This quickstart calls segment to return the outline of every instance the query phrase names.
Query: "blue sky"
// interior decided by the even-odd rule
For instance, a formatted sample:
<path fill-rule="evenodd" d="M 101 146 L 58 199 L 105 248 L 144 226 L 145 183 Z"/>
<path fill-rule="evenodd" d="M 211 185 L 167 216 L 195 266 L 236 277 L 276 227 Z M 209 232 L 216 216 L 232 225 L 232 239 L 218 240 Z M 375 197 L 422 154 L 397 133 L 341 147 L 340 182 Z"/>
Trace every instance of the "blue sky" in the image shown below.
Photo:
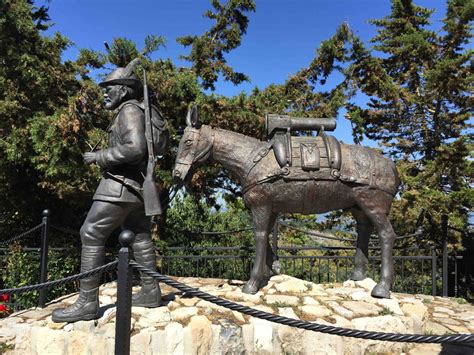
<path fill-rule="evenodd" d="M 332 36 L 339 25 L 345 21 L 365 42 L 375 35 L 375 27 L 368 23 L 369 19 L 382 17 L 390 13 L 390 0 L 256 0 L 257 11 L 249 15 L 250 21 L 247 33 L 243 38 L 242 45 L 227 56 L 228 62 L 236 71 L 244 72 L 251 78 L 251 82 L 236 86 L 222 81 L 217 84 L 215 93 L 228 96 L 235 95 L 243 91 L 248 93 L 256 86 L 263 88 L 272 83 L 282 84 L 289 76 L 310 63 L 320 42 Z M 64 59 L 75 59 L 79 48 L 86 48 L 104 51 L 103 41 L 111 42 L 116 37 L 125 37 L 136 41 L 141 49 L 146 34 L 163 35 L 167 41 L 166 47 L 159 50 L 154 57 L 172 58 L 179 65 L 188 66 L 187 62 L 179 61 L 179 55 L 185 54 L 189 51 L 176 42 L 176 38 L 185 35 L 202 34 L 212 23 L 201 15 L 210 7 L 210 0 L 143 0 L 139 1 L 123 0 L 49 0 L 50 16 L 54 25 L 48 32 L 53 33 L 58 30 L 75 44 L 64 55 Z M 435 9 L 433 17 L 433 28 L 440 28 L 440 21 L 444 17 L 446 2 L 442 0 L 417 0 L 416 4 Z M 352 142 L 350 124 L 340 114 L 335 135 L 345 142 Z M 334 81 L 329 80 L 328 85 L 334 85 Z"/>

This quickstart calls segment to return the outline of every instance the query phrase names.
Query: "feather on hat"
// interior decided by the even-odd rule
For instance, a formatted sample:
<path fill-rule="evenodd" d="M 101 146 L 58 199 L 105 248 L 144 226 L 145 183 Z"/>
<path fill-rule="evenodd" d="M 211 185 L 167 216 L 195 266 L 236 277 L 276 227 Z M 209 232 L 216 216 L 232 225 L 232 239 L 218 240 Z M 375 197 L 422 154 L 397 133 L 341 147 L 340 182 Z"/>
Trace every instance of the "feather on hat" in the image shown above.
<path fill-rule="evenodd" d="M 142 85 L 140 81 L 137 77 L 133 72 L 134 69 L 139 62 L 139 58 L 135 58 L 124 68 L 118 67 L 108 75 L 103 82 L 99 83 L 99 86 L 104 87 L 112 85 L 123 85 L 139 89 Z"/>

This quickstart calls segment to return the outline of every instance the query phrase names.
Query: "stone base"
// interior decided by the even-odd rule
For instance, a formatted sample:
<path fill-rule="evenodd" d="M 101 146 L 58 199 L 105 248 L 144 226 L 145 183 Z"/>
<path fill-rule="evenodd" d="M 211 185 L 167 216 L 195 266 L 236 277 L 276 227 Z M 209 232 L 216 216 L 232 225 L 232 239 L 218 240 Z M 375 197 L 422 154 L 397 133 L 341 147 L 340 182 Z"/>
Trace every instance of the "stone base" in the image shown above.
<path fill-rule="evenodd" d="M 131 354 L 350 354 L 383 353 L 436 354 L 444 350 L 451 354 L 474 353 L 474 348 L 446 347 L 431 344 L 421 345 L 355 339 L 296 329 L 247 316 L 196 298 L 184 297 L 173 289 L 162 285 L 166 305 L 155 309 L 132 307 Z M 182 282 L 206 292 L 267 312 L 292 318 L 353 329 L 400 333 L 438 334 L 474 332 L 474 306 L 439 297 L 393 293 L 391 300 L 371 298 L 370 292 L 375 283 L 370 279 L 356 282 L 348 281 L 342 284 L 319 285 L 284 275 L 279 275 L 272 278 L 267 286 L 254 296 L 241 293 L 243 282 L 232 280 L 189 278 L 176 278 Z M 101 317 L 95 321 L 82 321 L 74 323 L 52 323 L 51 310 L 72 304 L 78 295 L 66 296 L 51 303 L 44 309 L 33 309 L 19 312 L 0 320 L 0 342 L 15 348 L 5 354 L 114 354 L 116 284 L 110 283 L 100 287 Z"/>

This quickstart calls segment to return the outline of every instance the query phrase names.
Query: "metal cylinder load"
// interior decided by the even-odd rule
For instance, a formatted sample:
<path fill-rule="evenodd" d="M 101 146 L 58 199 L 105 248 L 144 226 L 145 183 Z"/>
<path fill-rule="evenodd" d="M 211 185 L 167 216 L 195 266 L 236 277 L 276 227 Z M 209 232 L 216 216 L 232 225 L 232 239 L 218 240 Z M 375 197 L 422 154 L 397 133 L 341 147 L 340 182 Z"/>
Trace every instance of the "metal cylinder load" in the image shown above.
<path fill-rule="evenodd" d="M 272 114 L 267 114 L 265 122 L 265 132 L 268 139 L 272 138 L 276 132 L 311 131 L 334 131 L 336 127 L 336 118 L 316 118 L 294 117 L 284 115 Z"/>

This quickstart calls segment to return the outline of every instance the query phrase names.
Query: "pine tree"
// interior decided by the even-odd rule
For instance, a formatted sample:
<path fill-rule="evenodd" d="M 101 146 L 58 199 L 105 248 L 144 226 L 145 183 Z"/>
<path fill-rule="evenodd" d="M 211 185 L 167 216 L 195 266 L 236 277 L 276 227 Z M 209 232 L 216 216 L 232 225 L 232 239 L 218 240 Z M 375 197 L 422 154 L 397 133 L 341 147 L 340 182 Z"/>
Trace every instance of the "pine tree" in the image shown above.
<path fill-rule="evenodd" d="M 0 114 L 0 192 L 3 202 L 0 207 L 0 213 L 4 220 L 2 227 L 8 230 L 10 225 L 32 225 L 38 221 L 42 209 L 55 205 L 58 213 L 64 212 L 79 219 L 81 215 L 74 209 L 80 206 L 92 177 L 83 167 L 81 151 L 87 148 L 83 136 L 92 123 L 100 120 L 105 116 L 96 104 L 100 92 L 87 76 L 88 68 L 101 65 L 100 59 L 88 51 L 83 51 L 76 62 L 62 62 L 61 55 L 70 44 L 69 40 L 57 33 L 51 37 L 42 36 L 42 32 L 50 26 L 46 7 L 35 7 L 31 0 L 13 1 L 7 0 L 0 3 L 1 20 L 0 25 Z M 75 79 L 78 73 L 83 80 Z"/>
<path fill-rule="evenodd" d="M 202 84 L 205 89 L 215 89 L 215 83 L 221 74 L 226 80 L 238 84 L 249 79 L 244 73 L 236 72 L 226 63 L 225 55 L 240 45 L 242 36 L 246 33 L 249 20 L 245 13 L 255 11 L 256 8 L 254 0 L 228 0 L 224 5 L 218 0 L 211 1 L 215 11 L 209 10 L 203 15 L 215 22 L 213 26 L 201 36 L 185 36 L 178 39 L 178 42 L 185 46 L 191 46 L 191 53 L 186 56 L 182 56 L 182 58 L 192 62 L 193 70 L 202 80 Z"/>
<path fill-rule="evenodd" d="M 430 18 L 433 11 L 416 5 L 410 0 L 392 0 L 392 9 L 390 14 L 384 18 L 370 21 L 377 27 L 377 35 L 371 40 L 373 47 L 368 49 L 346 24 L 342 25 L 335 36 L 321 44 L 316 57 L 310 65 L 308 79 L 314 83 L 323 81 L 336 70 L 342 72 L 344 79 L 337 87 L 343 94 L 348 118 L 352 123 L 354 140 L 360 142 L 367 138 L 377 141 L 384 147 L 385 152 L 395 159 L 402 179 L 402 188 L 392 210 L 396 229 L 401 234 L 412 232 L 420 216 L 426 215 L 425 223 L 431 232 L 431 238 L 440 241 L 439 227 L 442 214 L 449 214 L 450 224 L 461 229 L 467 228 L 469 212 L 474 202 L 474 195 L 468 184 L 473 172 L 469 156 L 473 146 L 467 131 L 470 126 L 468 121 L 472 113 L 473 51 L 469 49 L 474 11 L 471 0 L 451 0 L 447 2 L 447 10 L 441 31 L 430 30 Z M 369 97 L 367 105 L 357 105 L 352 98 L 361 92 Z M 453 234 L 452 247 L 461 248 L 461 237 Z"/>
<path fill-rule="evenodd" d="M 474 201 L 474 196 L 469 187 L 469 178 L 472 174 L 472 165 L 468 159 L 472 146 L 467 135 L 468 120 L 472 112 L 473 52 L 466 47 L 471 37 L 471 27 L 474 11 L 470 1 L 449 1 L 442 31 L 437 33 L 427 28 L 432 11 L 415 5 L 409 0 L 393 0 L 391 14 L 383 19 L 371 21 L 378 27 L 378 33 L 373 40 L 375 50 L 384 54 L 383 58 L 377 58 L 380 70 L 388 76 L 377 88 L 377 95 L 364 87 L 364 79 L 356 76 L 364 92 L 372 96 L 367 109 L 350 107 L 349 116 L 355 113 L 356 121 L 361 122 L 362 130 L 367 137 L 381 142 L 386 146 L 391 155 L 399 159 L 398 165 L 404 182 L 397 208 L 401 226 L 407 219 L 414 221 L 418 213 L 430 213 L 438 226 L 441 214 L 447 213 L 455 226 L 466 228 L 468 212 Z M 384 91 L 382 85 L 392 89 Z"/>

